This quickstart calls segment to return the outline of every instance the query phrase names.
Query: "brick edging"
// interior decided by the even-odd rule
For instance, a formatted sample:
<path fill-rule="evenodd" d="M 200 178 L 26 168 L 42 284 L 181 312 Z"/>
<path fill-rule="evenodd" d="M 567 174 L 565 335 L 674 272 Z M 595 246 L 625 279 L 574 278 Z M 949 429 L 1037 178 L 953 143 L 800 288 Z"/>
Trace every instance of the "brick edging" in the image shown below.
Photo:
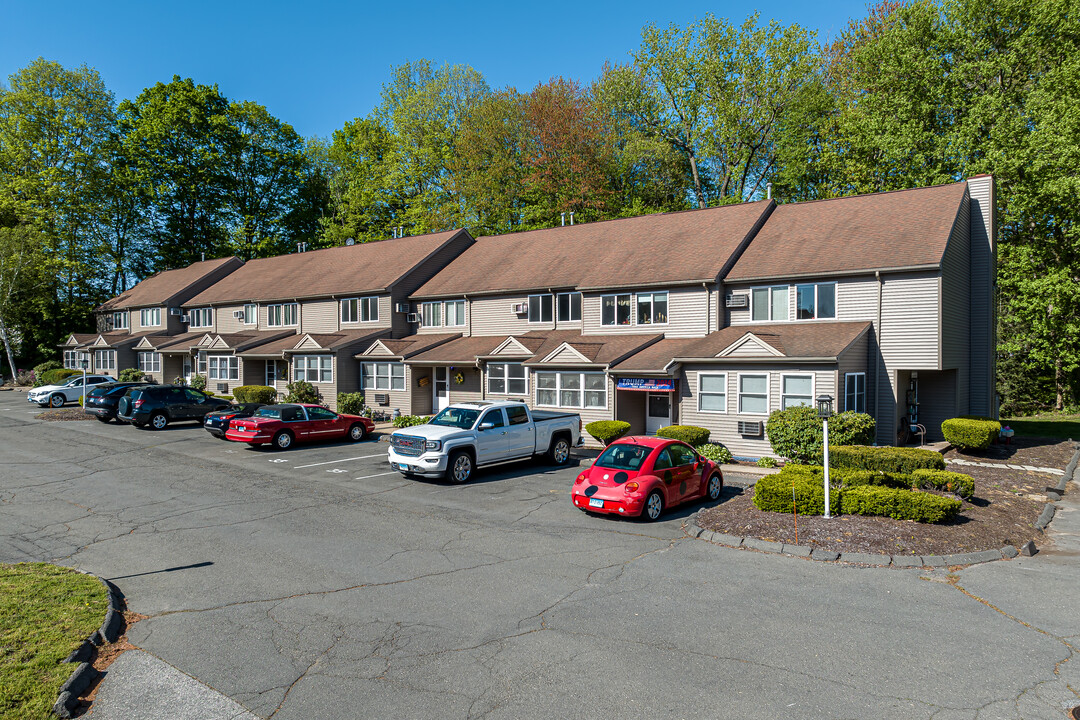
<path fill-rule="evenodd" d="M 72 718 L 81 694 L 97 676 L 97 672 L 88 661 L 92 655 L 94 647 L 117 641 L 124 623 L 122 613 L 123 595 L 115 585 L 98 576 L 98 580 L 106 588 L 108 602 L 105 617 L 100 627 L 85 640 L 62 662 L 78 664 L 66 682 L 62 685 L 57 699 L 53 707 L 53 713 L 60 718 Z"/>

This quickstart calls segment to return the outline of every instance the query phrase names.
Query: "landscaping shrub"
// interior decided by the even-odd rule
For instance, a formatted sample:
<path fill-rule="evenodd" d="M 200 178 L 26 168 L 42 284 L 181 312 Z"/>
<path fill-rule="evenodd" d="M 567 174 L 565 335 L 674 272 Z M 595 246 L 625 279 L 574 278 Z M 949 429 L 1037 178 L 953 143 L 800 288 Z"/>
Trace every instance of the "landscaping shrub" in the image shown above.
<path fill-rule="evenodd" d="M 820 477 L 813 473 L 787 472 L 787 467 L 779 473 L 761 478 L 755 483 L 753 502 L 761 510 L 774 512 L 791 513 L 793 508 L 793 487 L 794 489 L 794 505 L 799 514 L 816 515 L 824 515 L 824 487 Z M 830 509 L 837 512 L 841 506 L 841 490 L 833 485 L 830 489 Z"/>
<path fill-rule="evenodd" d="M 694 447 L 698 454 L 716 463 L 725 464 L 733 463 L 734 459 L 730 450 L 721 444 L 713 443 L 707 443 Z"/>
<path fill-rule="evenodd" d="M 808 406 L 798 406 L 772 412 L 766 422 L 766 432 L 772 448 L 776 454 L 798 464 L 821 464 L 823 454 L 823 421 L 817 414 L 816 408 Z M 835 415 L 829 419 L 830 441 L 838 445 L 861 445 L 873 442 L 875 422 L 871 415 L 849 411 Z"/>
<path fill-rule="evenodd" d="M 881 447 L 857 446 L 830 446 L 830 466 L 848 469 L 873 470 L 896 473 L 910 473 L 917 469 L 927 469 L 944 470 L 945 466 L 944 460 L 940 453 L 930 450 L 915 448 Z"/>
<path fill-rule="evenodd" d="M 49 360 L 36 365 L 33 369 L 35 376 L 40 378 L 46 371 L 57 369 L 64 369 L 63 363 L 57 360 Z"/>
<path fill-rule="evenodd" d="M 694 447 L 705 444 L 709 441 L 710 431 L 705 428 L 687 425 L 673 425 L 660 428 L 657 432 L 655 436 L 683 441 Z"/>
<path fill-rule="evenodd" d="M 909 489 L 900 489 L 868 485 L 844 489 L 841 495 L 841 509 L 843 513 L 850 514 L 891 517 L 900 520 L 914 520 L 920 522 L 937 523 L 952 517 L 961 509 L 961 501 L 954 499 Z"/>
<path fill-rule="evenodd" d="M 59 368 L 61 369 L 52 369 L 45 372 L 41 375 L 41 382 L 39 386 L 60 384 L 70 377 L 76 375 L 80 375 L 81 371 Z"/>
<path fill-rule="evenodd" d="M 763 468 L 772 468 L 776 467 L 778 463 L 773 457 L 769 456 L 763 456 L 757 460 L 756 465 Z"/>
<path fill-rule="evenodd" d="M 585 425 L 585 430 L 593 437 L 605 446 L 625 435 L 630 429 L 630 423 L 622 421 L 595 421 Z"/>
<path fill-rule="evenodd" d="M 974 480 L 971 476 L 960 473 L 940 470 L 920 469 L 914 471 L 911 475 L 911 486 L 926 489 L 933 489 L 953 493 L 967 500 L 971 499 L 974 494 Z"/>
<path fill-rule="evenodd" d="M 841 484 L 844 489 L 862 486 L 870 486 L 887 487 L 899 489 L 910 489 L 912 485 L 912 476 L 907 474 L 886 473 L 881 471 L 861 470 L 847 470 L 833 469 L 830 474 L 830 480 Z"/>
<path fill-rule="evenodd" d="M 191 377 L 190 387 L 197 390 L 204 391 L 207 385 L 207 378 L 203 375 L 195 375 Z"/>
<path fill-rule="evenodd" d="M 144 372 L 136 368 L 124 368 L 118 375 L 118 380 L 124 382 L 138 382 L 144 380 L 145 376 Z"/>
<path fill-rule="evenodd" d="M 277 393 L 276 389 L 272 387 L 263 385 L 256 385 L 246 386 L 236 386 L 233 390 L 233 395 L 238 403 L 256 403 L 269 404 L 276 401 Z"/>
<path fill-rule="evenodd" d="M 187 386 L 187 379 L 181 376 L 177 376 L 172 380 L 172 384 L 178 386 Z"/>
<path fill-rule="evenodd" d="M 430 418 L 429 416 L 402 415 L 392 420 L 394 428 L 404 428 L 424 424 L 426 424 Z"/>
<path fill-rule="evenodd" d="M 361 392 L 347 393 L 339 392 L 337 396 L 337 409 L 339 413 L 354 415 L 360 415 L 364 409 L 364 394 Z"/>
<path fill-rule="evenodd" d="M 14 381 L 17 386 L 30 386 L 34 384 L 36 376 L 33 370 L 18 370 Z"/>
<path fill-rule="evenodd" d="M 942 432 L 946 440 L 955 447 L 961 450 L 985 450 L 997 439 L 1001 429 L 1001 425 L 998 421 L 987 418 L 973 417 L 959 417 L 946 420 L 941 425 Z"/>
<path fill-rule="evenodd" d="M 287 392 L 283 402 L 292 403 L 318 403 L 320 400 L 320 396 L 317 390 L 307 381 L 302 380 L 286 384 Z"/>

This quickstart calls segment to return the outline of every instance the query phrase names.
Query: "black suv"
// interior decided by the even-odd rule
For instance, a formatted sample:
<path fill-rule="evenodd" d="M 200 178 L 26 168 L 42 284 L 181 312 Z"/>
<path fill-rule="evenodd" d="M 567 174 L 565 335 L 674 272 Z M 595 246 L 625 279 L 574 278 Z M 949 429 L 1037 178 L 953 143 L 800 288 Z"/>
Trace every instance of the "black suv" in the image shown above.
<path fill-rule="evenodd" d="M 93 388 L 87 394 L 84 404 L 84 412 L 102 422 L 107 423 L 116 417 L 119 401 L 129 389 L 152 385 L 147 382 L 117 382 L 103 384 Z"/>
<path fill-rule="evenodd" d="M 213 397 L 203 392 L 188 387 L 169 385 L 157 385 L 130 389 L 119 401 L 117 416 L 118 420 L 127 421 L 138 428 L 147 425 L 156 430 L 164 429 L 170 422 L 192 420 L 201 422 L 206 414 L 211 412 L 229 407 L 229 403 L 222 399 Z"/>

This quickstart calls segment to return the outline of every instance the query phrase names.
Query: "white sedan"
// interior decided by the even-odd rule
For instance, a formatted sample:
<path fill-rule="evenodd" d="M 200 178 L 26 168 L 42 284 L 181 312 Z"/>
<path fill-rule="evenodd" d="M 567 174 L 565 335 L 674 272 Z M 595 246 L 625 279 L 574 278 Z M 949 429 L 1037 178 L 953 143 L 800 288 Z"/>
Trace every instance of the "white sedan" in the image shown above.
<path fill-rule="evenodd" d="M 94 374 L 85 376 L 86 383 L 84 388 L 82 375 L 71 376 L 61 384 L 50 385 L 34 388 L 28 392 L 27 401 L 42 406 L 61 407 L 67 402 L 74 402 L 83 396 L 84 392 L 104 383 L 117 382 L 112 376 Z"/>

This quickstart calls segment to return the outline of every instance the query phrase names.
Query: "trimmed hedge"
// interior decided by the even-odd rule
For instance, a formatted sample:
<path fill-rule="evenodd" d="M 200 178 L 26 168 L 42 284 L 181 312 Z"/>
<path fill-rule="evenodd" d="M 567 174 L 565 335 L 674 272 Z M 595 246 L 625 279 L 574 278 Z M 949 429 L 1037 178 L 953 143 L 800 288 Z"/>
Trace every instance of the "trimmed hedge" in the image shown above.
<path fill-rule="evenodd" d="M 246 386 L 233 387 L 233 395 L 238 403 L 256 403 L 269 404 L 275 402 L 277 396 L 277 392 L 275 388 L 263 385 L 256 385 Z"/>
<path fill-rule="evenodd" d="M 361 415 L 364 409 L 364 394 L 360 392 L 349 393 L 339 392 L 337 396 L 337 412 L 352 415 Z"/>
<path fill-rule="evenodd" d="M 961 501 L 954 499 L 909 489 L 901 489 L 867 485 L 844 489 L 841 494 L 841 511 L 846 514 L 885 516 L 900 520 L 911 520 L 928 523 L 938 523 L 953 517 L 961 509 Z"/>
<path fill-rule="evenodd" d="M 823 424 L 814 407 L 806 406 L 798 406 L 787 409 L 773 411 L 766 422 L 766 431 L 771 447 L 776 454 L 798 464 L 821 464 L 823 453 Z M 830 440 L 837 445 L 868 445 L 873 441 L 876 424 L 871 415 L 847 411 L 833 416 L 829 421 Z"/>
<path fill-rule="evenodd" d="M 920 469 L 915 471 L 911 474 L 912 482 L 912 487 L 931 489 L 953 493 L 968 501 L 974 496 L 974 480 L 971 476 L 960 473 L 940 470 Z"/>
<path fill-rule="evenodd" d="M 660 428 L 657 432 L 655 436 L 683 441 L 694 447 L 708 443 L 710 434 L 710 430 L 698 426 L 682 425 L 673 425 Z"/>
<path fill-rule="evenodd" d="M 320 395 L 309 381 L 302 380 L 286 384 L 287 393 L 284 399 L 285 403 L 309 403 L 316 404 L 320 402 Z"/>
<path fill-rule="evenodd" d="M 754 485 L 753 504 L 763 511 L 791 513 L 794 505 L 799 514 L 816 515 L 824 515 L 824 487 L 821 478 L 813 473 L 790 473 L 782 472 L 761 478 Z M 839 511 L 841 504 L 841 489 L 835 485 L 830 487 L 830 510 Z"/>
<path fill-rule="evenodd" d="M 55 385 L 60 384 L 72 376 L 81 374 L 81 371 L 69 369 L 60 368 L 46 371 L 41 376 L 41 385 Z"/>
<path fill-rule="evenodd" d="M 139 369 L 135 368 L 127 368 L 121 370 L 118 376 L 118 380 L 124 382 L 139 382 L 143 380 L 145 376 L 145 373 Z"/>
<path fill-rule="evenodd" d="M 590 422 L 585 426 L 585 430 L 594 438 L 605 446 L 627 434 L 631 427 L 630 423 L 622 421 L 606 420 Z"/>
<path fill-rule="evenodd" d="M 935 451 L 917 448 L 854 446 L 830 446 L 830 467 L 846 469 L 871 470 L 896 473 L 910 473 L 918 469 L 945 470 L 945 463 L 941 454 Z"/>
<path fill-rule="evenodd" d="M 394 428 L 403 428 L 425 424 L 427 423 L 431 416 L 402 415 L 393 419 L 392 423 Z"/>
<path fill-rule="evenodd" d="M 775 468 L 778 464 L 775 458 L 768 456 L 761 456 L 756 462 L 756 466 L 764 468 Z"/>
<path fill-rule="evenodd" d="M 32 370 L 34 379 L 33 384 L 34 387 L 39 387 L 46 384 L 42 379 L 44 374 L 51 370 L 60 369 L 64 369 L 63 363 L 57 360 L 49 360 L 36 365 Z"/>
<path fill-rule="evenodd" d="M 911 476 L 906 474 L 896 474 L 879 471 L 863 470 L 834 470 L 831 474 L 830 480 L 835 475 L 845 489 L 855 487 L 865 486 L 888 487 L 898 489 L 910 489 L 912 485 Z"/>
<path fill-rule="evenodd" d="M 985 450 L 998 438 L 1001 428 L 1000 422 L 988 418 L 974 417 L 959 417 L 946 420 L 941 425 L 942 432 L 946 440 L 955 447 L 961 450 Z"/>
<path fill-rule="evenodd" d="M 708 443 L 694 447 L 698 454 L 716 463 L 725 464 L 733 463 L 734 459 L 732 454 L 729 449 L 722 445 L 717 443 Z"/>

